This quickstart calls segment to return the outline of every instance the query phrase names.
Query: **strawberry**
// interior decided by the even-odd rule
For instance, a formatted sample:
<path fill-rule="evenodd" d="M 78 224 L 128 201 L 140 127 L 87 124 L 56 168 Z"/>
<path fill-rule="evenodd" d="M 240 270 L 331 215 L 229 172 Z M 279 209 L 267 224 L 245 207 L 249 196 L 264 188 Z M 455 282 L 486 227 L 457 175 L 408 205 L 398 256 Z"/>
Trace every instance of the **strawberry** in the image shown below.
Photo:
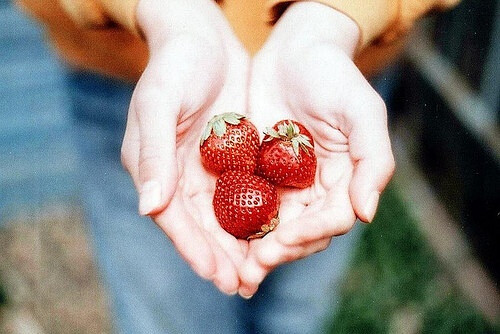
<path fill-rule="evenodd" d="M 213 200 L 213 205 L 216 217 L 222 228 L 237 238 L 242 239 L 249 239 L 261 237 L 276 227 L 279 223 L 278 212 L 279 202 L 276 188 L 270 183 L 264 179 L 258 176 L 239 171 L 227 171 L 217 180 L 215 192 Z"/>
<path fill-rule="evenodd" d="M 266 136 L 264 138 L 258 154 L 256 174 L 261 176 L 278 186 L 290 186 L 300 188 L 305 188 L 311 185 L 314 181 L 317 163 L 316 156 L 314 152 L 314 142 L 310 133 L 303 125 L 298 122 L 289 120 L 283 120 L 275 124 L 273 128 L 267 128 L 265 132 Z"/>
<path fill-rule="evenodd" d="M 224 113 L 213 117 L 208 123 L 200 141 L 200 150 L 202 162 L 207 169 L 217 173 L 222 173 L 228 170 L 234 170 L 245 171 L 249 173 L 253 173 L 256 166 L 256 158 L 259 148 L 259 135 L 255 126 L 242 115 L 234 113 Z"/>

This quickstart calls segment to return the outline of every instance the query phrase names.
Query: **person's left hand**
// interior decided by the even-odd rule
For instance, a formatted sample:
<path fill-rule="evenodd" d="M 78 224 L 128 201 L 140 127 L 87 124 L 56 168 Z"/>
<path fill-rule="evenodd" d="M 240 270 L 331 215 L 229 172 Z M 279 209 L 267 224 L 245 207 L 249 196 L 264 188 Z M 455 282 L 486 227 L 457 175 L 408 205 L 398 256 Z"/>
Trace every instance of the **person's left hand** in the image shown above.
<path fill-rule="evenodd" d="M 240 269 L 240 295 L 247 298 L 256 292 L 260 283 L 273 269 L 282 264 L 303 258 L 328 247 L 333 237 L 347 233 L 355 223 L 356 218 L 369 223 L 374 217 L 380 194 L 390 179 L 394 170 L 394 163 L 388 134 L 385 104 L 354 65 L 352 58 L 359 36 L 358 28 L 351 19 L 329 7 L 313 2 L 299 2 L 290 6 L 278 22 L 265 46 L 254 59 L 249 94 L 250 117 L 260 131 L 282 119 L 297 120 L 308 128 L 314 139 L 317 158 L 317 169 L 314 185 L 305 189 L 286 189 L 281 192 L 280 225 L 271 233 L 260 239 L 250 241 L 247 258 Z"/>

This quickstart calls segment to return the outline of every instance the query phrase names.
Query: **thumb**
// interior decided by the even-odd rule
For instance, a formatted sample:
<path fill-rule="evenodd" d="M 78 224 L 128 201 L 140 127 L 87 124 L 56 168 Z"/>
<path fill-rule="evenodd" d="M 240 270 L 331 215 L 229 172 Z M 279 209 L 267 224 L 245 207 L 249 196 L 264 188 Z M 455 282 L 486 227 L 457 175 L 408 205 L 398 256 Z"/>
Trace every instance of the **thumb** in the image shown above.
<path fill-rule="evenodd" d="M 371 99 L 365 102 L 358 100 L 358 112 L 355 111 L 356 119 L 352 122 L 352 127 L 349 136 L 349 141 L 351 158 L 354 162 L 354 170 L 352 179 L 349 186 L 349 192 L 353 208 L 358 218 L 364 222 L 371 222 L 375 216 L 381 192 L 383 191 L 390 180 L 394 172 L 395 165 L 388 132 L 387 121 L 387 114 L 384 102 L 377 95 L 375 99 Z"/>
<path fill-rule="evenodd" d="M 139 185 L 139 214 L 144 215 L 151 215 L 159 213 L 168 206 L 176 190 L 178 179 L 176 148 L 176 129 L 179 104 L 175 104 L 174 99 L 164 92 L 160 94 L 159 90 L 152 89 L 148 90 L 141 90 L 136 94 L 133 103 L 139 124 L 139 159 L 138 163 Z"/>

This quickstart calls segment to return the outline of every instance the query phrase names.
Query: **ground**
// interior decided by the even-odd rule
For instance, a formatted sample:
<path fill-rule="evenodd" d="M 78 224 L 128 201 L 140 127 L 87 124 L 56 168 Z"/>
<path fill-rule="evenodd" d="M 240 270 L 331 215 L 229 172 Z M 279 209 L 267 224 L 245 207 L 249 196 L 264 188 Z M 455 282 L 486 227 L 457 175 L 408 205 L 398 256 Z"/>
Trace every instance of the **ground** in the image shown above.
<path fill-rule="evenodd" d="M 365 228 L 342 287 L 342 296 L 339 309 L 326 326 L 325 333 L 493 333 L 500 331 L 490 323 L 464 294 L 455 280 L 433 251 L 420 229 L 417 221 L 410 215 L 396 187 L 392 185 L 384 194 L 377 217 L 373 223 Z M 29 216 L 21 217 L 0 228 L 0 281 L 2 288 L 0 292 L 0 333 L 18 334 L 33 333 L 111 333 L 112 329 L 108 308 L 108 299 L 96 269 L 91 248 L 82 216 L 77 208 L 63 210 L 52 207 L 38 214 L 36 220 Z"/>

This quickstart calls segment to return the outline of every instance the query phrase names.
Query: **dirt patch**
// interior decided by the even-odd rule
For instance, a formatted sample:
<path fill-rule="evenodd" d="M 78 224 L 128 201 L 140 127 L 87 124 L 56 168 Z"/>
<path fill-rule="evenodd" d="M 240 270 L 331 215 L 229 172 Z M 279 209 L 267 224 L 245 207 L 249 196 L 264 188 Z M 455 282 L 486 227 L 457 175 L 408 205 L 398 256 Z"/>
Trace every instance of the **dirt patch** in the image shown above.
<path fill-rule="evenodd" d="M 3 305 L 0 305 L 0 333 L 112 333 L 107 297 L 96 270 L 81 213 L 75 209 L 50 208 L 34 215 L 26 215 L 10 222 L 0 229 L 0 283 L 4 298 Z"/>

